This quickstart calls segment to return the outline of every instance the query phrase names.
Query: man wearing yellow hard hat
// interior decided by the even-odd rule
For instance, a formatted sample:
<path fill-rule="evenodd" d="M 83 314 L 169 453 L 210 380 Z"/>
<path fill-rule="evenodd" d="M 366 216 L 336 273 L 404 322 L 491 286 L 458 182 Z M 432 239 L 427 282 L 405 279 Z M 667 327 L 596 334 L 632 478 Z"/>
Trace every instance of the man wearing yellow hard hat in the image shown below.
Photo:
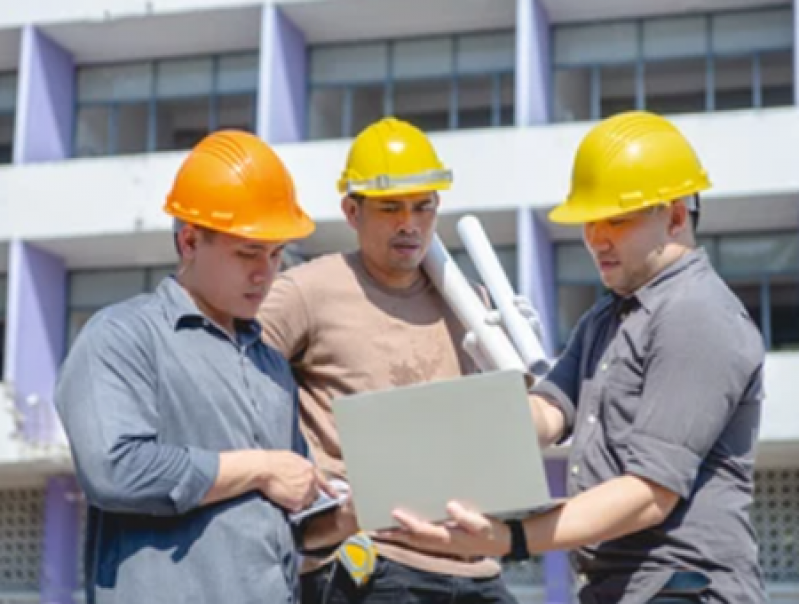
<path fill-rule="evenodd" d="M 451 172 L 443 166 L 428 138 L 411 124 L 388 117 L 364 129 L 354 141 L 338 185 L 343 213 L 357 235 L 358 249 L 351 253 L 324 256 L 280 274 L 259 315 L 266 340 L 290 359 L 299 385 L 303 428 L 317 463 L 333 477 L 346 477 L 330 403 L 339 396 L 461 376 L 478 369 L 460 346 L 465 334 L 462 326 L 421 267 L 436 228 L 440 191 L 450 188 Z M 415 548 L 394 545 L 359 534 L 347 541 L 334 556 L 320 549 L 339 544 L 358 529 L 350 506 L 310 523 L 305 532 L 305 548 L 311 550 L 302 579 L 303 602 L 382 604 L 412 602 L 492 603 L 501 604 L 515 601 L 502 583 L 498 562 L 486 558 L 460 555 L 433 555 Z"/>
<path fill-rule="evenodd" d="M 757 604 L 767 601 L 749 511 L 752 504 L 754 454 L 761 409 L 764 354 L 762 339 L 744 307 L 716 273 L 703 250 L 696 247 L 695 228 L 699 215 L 698 194 L 711 185 L 692 147 L 674 125 L 658 115 L 632 111 L 604 120 L 590 131 L 576 152 L 569 198 L 549 214 L 552 222 L 583 225 L 584 241 L 609 292 L 580 321 L 562 355 L 548 376 L 533 388 L 533 400 L 539 409 L 542 442 L 551 444 L 571 437 L 568 477 L 570 497 L 560 508 L 517 522 L 502 522 L 480 515 L 453 501 L 449 508 L 454 521 L 445 527 L 424 523 L 399 510 L 394 513 L 405 529 L 383 537 L 436 551 L 521 558 L 548 550 L 571 549 L 577 570 L 584 579 L 580 602 L 622 604 L 695 602 Z"/>
<path fill-rule="evenodd" d="M 291 177 L 270 147 L 253 135 L 235 130 L 210 134 L 191 151 L 178 172 L 164 210 L 174 218 L 179 264 L 176 276 L 164 279 L 154 293 L 141 295 L 99 311 L 82 330 L 63 365 L 54 399 L 71 445 L 78 479 L 89 503 L 86 575 L 87 601 L 102 604 L 201 602 L 236 604 L 298 601 L 297 556 L 286 512 L 305 509 L 327 485 L 307 458 L 307 449 L 299 430 L 296 386 L 285 358 L 262 343 L 255 315 L 278 270 L 285 242 L 309 235 L 315 227 L 297 203 Z"/>

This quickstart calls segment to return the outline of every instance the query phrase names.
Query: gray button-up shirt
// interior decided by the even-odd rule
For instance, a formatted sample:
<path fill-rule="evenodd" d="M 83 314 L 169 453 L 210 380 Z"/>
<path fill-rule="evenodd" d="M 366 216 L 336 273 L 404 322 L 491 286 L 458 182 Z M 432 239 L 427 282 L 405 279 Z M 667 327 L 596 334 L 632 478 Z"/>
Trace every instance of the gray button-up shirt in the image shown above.
<path fill-rule="evenodd" d="M 83 329 L 62 368 L 55 401 L 70 441 L 80 483 L 90 504 L 86 559 L 86 584 L 89 603 L 243 604 L 291 602 L 296 600 L 297 563 L 291 531 L 284 512 L 256 492 L 213 505 L 198 507 L 217 476 L 220 451 L 247 449 L 305 450 L 298 428 L 296 387 L 286 360 L 260 341 L 260 328 L 256 322 L 239 322 L 237 342 L 203 316 L 183 288 L 172 278 L 166 278 L 154 294 L 142 295 L 100 311 Z"/>
<path fill-rule="evenodd" d="M 573 556 L 578 569 L 589 581 L 581 596 L 584 602 L 637 604 L 648 601 L 676 569 L 699 569 L 711 578 L 710 602 L 761 603 L 766 599 L 758 562 L 756 539 L 748 516 L 752 500 L 754 454 L 761 410 L 764 352 L 762 339 L 743 306 L 713 270 L 703 249 L 687 254 L 628 299 L 606 296 L 583 317 L 558 363 L 535 391 L 562 409 L 572 441 L 568 479 L 570 495 L 576 494 L 620 475 L 629 474 L 645 478 L 678 494 L 681 500 L 663 524 L 614 540 L 579 549 Z"/>

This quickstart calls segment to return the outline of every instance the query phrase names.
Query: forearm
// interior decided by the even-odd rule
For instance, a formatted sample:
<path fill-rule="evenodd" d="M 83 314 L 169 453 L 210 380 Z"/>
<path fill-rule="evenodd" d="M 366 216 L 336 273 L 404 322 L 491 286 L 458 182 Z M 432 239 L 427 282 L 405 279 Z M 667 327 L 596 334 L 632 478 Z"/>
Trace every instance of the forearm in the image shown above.
<path fill-rule="evenodd" d="M 254 450 L 225 451 L 219 454 L 219 469 L 215 481 L 202 500 L 202 506 L 234 498 L 254 490 L 258 490 L 266 482 L 268 469 L 262 451 Z"/>
<path fill-rule="evenodd" d="M 567 550 L 628 535 L 661 523 L 669 514 L 678 500 L 677 496 L 662 488 L 635 476 L 626 475 L 611 480 L 570 499 L 562 506 L 543 515 L 528 518 L 524 523 L 528 546 L 530 552 L 543 552 L 553 550 Z"/>
<path fill-rule="evenodd" d="M 565 420 L 562 412 L 556 407 L 540 396 L 530 394 L 528 398 L 529 405 L 538 436 L 541 449 L 551 446 L 560 440 L 565 430 Z"/>

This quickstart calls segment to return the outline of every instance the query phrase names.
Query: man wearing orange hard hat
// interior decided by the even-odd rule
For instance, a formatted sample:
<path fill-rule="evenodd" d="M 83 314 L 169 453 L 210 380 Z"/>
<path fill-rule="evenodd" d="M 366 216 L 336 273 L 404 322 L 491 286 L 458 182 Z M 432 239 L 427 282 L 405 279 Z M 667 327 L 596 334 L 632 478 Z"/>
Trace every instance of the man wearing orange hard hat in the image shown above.
<path fill-rule="evenodd" d="M 300 387 L 303 428 L 317 463 L 334 478 L 347 478 L 332 410 L 332 401 L 340 396 L 457 377 L 476 372 L 478 368 L 461 346 L 466 331 L 421 266 L 436 230 L 440 193 L 450 188 L 452 177 L 426 135 L 410 123 L 387 117 L 365 128 L 353 141 L 338 186 L 343 214 L 357 235 L 358 249 L 349 253 L 326 255 L 282 273 L 258 315 L 264 327 L 264 339 L 290 359 Z M 510 604 L 516 602 L 503 583 L 498 562 L 482 557 L 431 554 L 421 549 L 398 546 L 359 533 L 351 503 L 330 514 L 308 521 L 305 533 L 306 558 L 301 581 L 303 603 L 418 604 L 441 602 L 481 604 Z"/>
<path fill-rule="evenodd" d="M 742 303 L 715 272 L 704 250 L 696 245 L 700 192 L 710 188 L 708 176 L 688 141 L 673 123 L 655 114 L 635 110 L 609 118 L 592 128 L 576 151 L 569 197 L 549 214 L 552 222 L 582 226 L 584 241 L 609 292 L 583 316 L 552 371 L 532 389 L 541 443 L 551 444 L 571 437 L 568 483 L 570 497 L 561 506 L 540 515 L 504 522 L 481 515 L 454 501 L 450 504 L 451 523 L 432 526 L 398 509 L 394 515 L 406 528 L 384 537 L 435 551 L 528 558 L 530 554 L 562 549 L 572 550 L 576 569 L 584 579 L 579 601 L 586 604 L 759 604 L 767 600 L 749 511 L 752 505 L 754 458 L 763 397 L 764 342 Z"/>
<path fill-rule="evenodd" d="M 87 601 L 99 604 L 215 602 L 230 604 L 297 601 L 296 551 L 285 513 L 303 510 L 328 486 L 310 462 L 298 425 L 297 388 L 286 360 L 262 342 L 255 314 L 278 272 L 285 243 L 309 235 L 315 226 L 298 204 L 290 174 L 269 146 L 253 135 L 237 131 L 222 131 L 207 136 L 189 154 L 179 170 L 164 210 L 175 219 L 175 240 L 179 258 L 177 275 L 164 279 L 153 294 L 144 294 L 101 310 L 83 329 L 63 365 L 55 400 L 72 448 L 78 480 L 89 502 L 86 577 Z"/>

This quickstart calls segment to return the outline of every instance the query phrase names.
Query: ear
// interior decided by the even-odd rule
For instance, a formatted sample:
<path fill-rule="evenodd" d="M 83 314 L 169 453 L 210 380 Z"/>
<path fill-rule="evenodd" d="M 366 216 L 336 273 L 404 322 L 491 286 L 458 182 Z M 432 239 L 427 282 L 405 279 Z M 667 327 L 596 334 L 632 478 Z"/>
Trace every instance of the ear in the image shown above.
<path fill-rule="evenodd" d="M 193 225 L 187 224 L 177 233 L 177 243 L 180 250 L 180 257 L 187 260 L 192 260 L 196 255 L 196 251 L 201 234 Z"/>
<path fill-rule="evenodd" d="M 344 196 L 341 203 L 342 210 L 348 223 L 353 229 L 357 230 L 360 226 L 361 208 L 360 204 L 349 196 Z"/>
<path fill-rule="evenodd" d="M 676 237 L 689 228 L 690 214 L 686 204 L 683 200 L 679 200 L 671 204 L 671 209 L 669 219 L 668 231 L 670 236 Z"/>

